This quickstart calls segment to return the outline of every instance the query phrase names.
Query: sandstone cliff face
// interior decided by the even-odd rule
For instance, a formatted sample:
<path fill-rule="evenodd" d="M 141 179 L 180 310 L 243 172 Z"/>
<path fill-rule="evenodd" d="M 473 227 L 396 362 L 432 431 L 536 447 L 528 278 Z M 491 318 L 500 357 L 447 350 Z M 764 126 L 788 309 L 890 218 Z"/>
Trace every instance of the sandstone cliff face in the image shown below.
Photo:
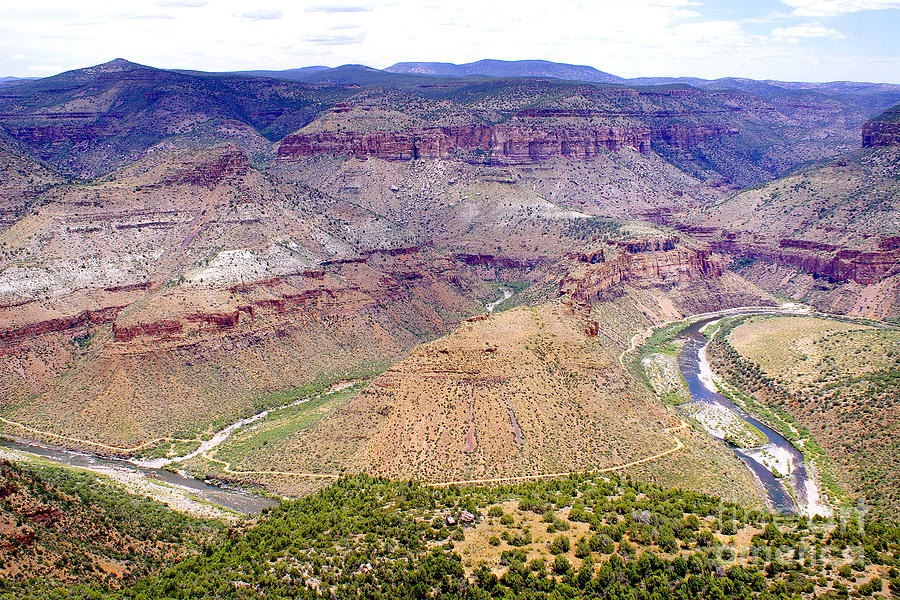
<path fill-rule="evenodd" d="M 698 232 L 695 228 L 688 232 L 703 237 L 715 251 L 746 259 L 768 261 L 797 268 L 815 277 L 825 277 L 836 283 L 853 282 L 866 285 L 877 283 L 900 272 L 900 249 L 880 250 L 866 250 L 843 248 L 830 244 L 805 240 L 783 239 L 774 244 L 754 239 L 743 240 L 740 235 L 733 232 L 727 234 L 719 230 Z"/>
<path fill-rule="evenodd" d="M 863 127 L 862 132 L 862 144 L 863 148 L 885 147 L 894 146 L 900 146 L 900 122 L 879 121 L 875 120 L 867 122 Z"/>
<path fill-rule="evenodd" d="M 650 152 L 650 128 L 642 126 L 622 127 L 608 127 L 471 125 L 472 126 L 417 128 L 394 132 L 326 132 L 310 134 L 296 133 L 286 137 L 277 151 L 280 159 L 289 159 L 327 153 L 362 159 L 375 158 L 398 161 L 417 159 L 458 159 L 475 164 L 528 164 L 559 157 L 588 160 L 604 152 L 632 148 L 643 153 Z"/>
<path fill-rule="evenodd" d="M 616 257 L 601 261 L 585 262 L 579 267 L 571 268 L 560 281 L 559 293 L 579 303 L 591 304 L 616 293 L 619 285 L 626 283 L 649 285 L 688 281 L 698 279 L 716 279 L 724 273 L 725 265 L 707 249 L 700 249 L 679 246 L 674 238 L 631 241 L 620 244 L 621 251 Z"/>
<path fill-rule="evenodd" d="M 249 159 L 243 151 L 228 151 L 210 160 L 196 164 L 192 168 L 186 169 L 165 180 L 164 184 L 188 184 L 208 187 L 212 188 L 224 182 L 234 180 L 248 173 L 250 166 Z"/>
<path fill-rule="evenodd" d="M 767 261 L 796 268 L 815 277 L 824 277 L 836 283 L 852 282 L 864 285 L 875 284 L 900 273 L 900 238 L 893 236 L 880 239 L 876 249 L 849 248 L 820 241 L 790 238 L 772 239 L 753 232 L 726 230 L 716 227 L 683 224 L 666 211 L 652 211 L 643 215 L 650 221 L 671 226 L 707 243 L 712 250 L 738 258 Z"/>
<path fill-rule="evenodd" d="M 696 125 L 674 124 L 664 127 L 651 129 L 651 136 L 654 142 L 660 142 L 672 148 L 679 150 L 687 150 L 709 140 L 724 136 L 738 135 L 740 131 L 732 127 L 721 125 Z"/>

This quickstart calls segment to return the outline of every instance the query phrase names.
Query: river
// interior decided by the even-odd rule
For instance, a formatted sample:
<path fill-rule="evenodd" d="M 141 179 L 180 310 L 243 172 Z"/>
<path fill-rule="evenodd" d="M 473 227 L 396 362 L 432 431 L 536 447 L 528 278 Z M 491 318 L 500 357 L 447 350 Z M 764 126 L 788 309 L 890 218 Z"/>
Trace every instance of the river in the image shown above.
<path fill-rule="evenodd" d="M 210 452 L 227 440 L 234 432 L 264 418 L 274 411 L 306 403 L 315 398 L 305 397 L 287 404 L 267 409 L 226 426 L 201 443 L 197 449 L 185 455 L 166 458 L 140 459 L 120 459 L 64 449 L 48 445 L 32 443 L 24 440 L 12 441 L 0 438 L 0 448 L 6 448 L 16 452 L 39 457 L 64 466 L 89 470 L 110 476 L 114 479 L 130 482 L 133 489 L 142 478 L 149 482 L 163 484 L 189 504 L 196 504 L 196 500 L 213 504 L 245 515 L 256 514 L 276 504 L 275 500 L 238 490 L 225 488 L 209 484 L 181 472 L 168 470 L 164 468 Z M 334 383 L 325 393 L 334 393 L 355 385 L 358 380 L 348 380 Z M 171 501 L 172 494 L 167 494 Z"/>
<path fill-rule="evenodd" d="M 750 415 L 734 402 L 718 392 L 712 383 L 710 366 L 706 360 L 706 348 L 710 341 L 701 332 L 706 325 L 722 317 L 716 316 L 697 321 L 682 331 L 679 337 L 686 342 L 678 357 L 679 369 L 687 383 L 692 400 L 684 407 L 711 408 L 718 412 L 728 411 L 744 422 L 758 429 L 766 438 L 766 443 L 754 448 L 741 448 L 729 444 L 733 451 L 747 466 L 761 483 L 774 510 L 788 514 L 826 512 L 824 507 L 819 506 L 818 486 L 814 479 L 810 477 L 802 453 L 783 436 Z M 716 437 L 723 439 L 721 432 L 699 419 L 700 424 Z M 776 470 L 782 477 L 776 477 L 771 470 Z"/>
<path fill-rule="evenodd" d="M 88 470 L 110 476 L 115 479 L 125 478 L 134 481 L 142 479 L 165 486 L 186 499 L 194 499 L 220 506 L 245 515 L 260 513 L 263 509 L 278 504 L 275 500 L 239 490 L 212 485 L 189 476 L 163 469 L 138 465 L 124 460 L 102 457 L 97 455 L 72 451 L 45 445 L 1 439 L 0 447 L 18 453 L 42 458 L 62 466 Z"/>
<path fill-rule="evenodd" d="M 701 332 L 704 326 L 724 316 L 719 314 L 696 321 L 679 335 L 686 342 L 678 357 L 678 366 L 687 383 L 691 397 L 689 405 L 713 407 L 718 411 L 729 411 L 737 418 L 757 428 L 766 438 L 766 443 L 756 448 L 740 448 L 730 445 L 735 454 L 747 465 L 764 487 L 770 503 L 775 510 L 786 513 L 825 513 L 827 508 L 819 506 L 818 486 L 807 470 L 803 456 L 786 438 L 751 416 L 733 402 L 716 391 L 704 352 L 709 342 Z M 220 487 L 195 479 L 189 475 L 160 468 L 165 465 L 180 462 L 215 448 L 237 430 L 267 416 L 275 408 L 266 410 L 227 426 L 207 440 L 196 450 L 185 456 L 144 461 L 111 458 L 22 441 L 0 440 L 0 447 L 22 454 L 40 457 L 61 465 L 107 474 L 114 478 L 157 482 L 193 501 L 198 500 L 220 506 L 245 515 L 256 514 L 276 504 L 274 500 L 239 490 Z M 501 302 L 512 296 L 511 289 L 501 288 L 502 297 L 485 307 L 489 313 Z M 336 384 L 327 392 L 333 392 L 356 383 L 352 381 Z M 722 440 L 724 435 L 697 419 L 711 434 Z M 772 309 L 765 311 L 738 313 L 727 311 L 733 314 L 773 313 Z M 295 405 L 311 400 L 304 398 L 290 404 Z M 774 467 L 783 477 L 777 477 L 771 472 Z"/>
<path fill-rule="evenodd" d="M 492 314 L 496 307 L 506 300 L 512 297 L 513 293 L 510 289 L 501 287 L 498 291 L 503 295 L 485 306 L 486 311 Z"/>

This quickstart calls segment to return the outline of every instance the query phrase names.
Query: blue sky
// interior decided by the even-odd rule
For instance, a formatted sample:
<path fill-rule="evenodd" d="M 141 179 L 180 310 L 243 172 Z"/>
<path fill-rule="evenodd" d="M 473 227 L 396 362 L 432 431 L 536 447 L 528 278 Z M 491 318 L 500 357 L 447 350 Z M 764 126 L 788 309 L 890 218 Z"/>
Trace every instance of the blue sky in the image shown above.
<path fill-rule="evenodd" d="M 589 65 L 622 76 L 728 76 L 807 81 L 858 80 L 900 83 L 900 0 L 558 0 L 538 3 L 521 0 L 390 0 L 324 0 L 303 2 L 223 0 L 87 0 L 76 5 L 68 0 L 34 0 L 12 3 L 0 1 L 0 75 L 44 76 L 121 57 L 159 67 L 209 70 L 282 69 L 318 64 L 333 66 L 354 62 L 382 68 L 401 60 L 465 62 L 486 58 L 513 59 L 535 58 Z"/>

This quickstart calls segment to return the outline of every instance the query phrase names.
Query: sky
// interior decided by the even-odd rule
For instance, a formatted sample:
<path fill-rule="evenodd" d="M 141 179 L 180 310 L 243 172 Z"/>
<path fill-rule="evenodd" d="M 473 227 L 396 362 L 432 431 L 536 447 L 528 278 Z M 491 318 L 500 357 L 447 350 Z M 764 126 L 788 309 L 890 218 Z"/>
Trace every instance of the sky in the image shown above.
<path fill-rule="evenodd" d="M 900 0 L 559 0 L 532 2 L 525 0 L 315 0 L 309 1 L 247 0 L 0 0 L 0 76 L 44 76 L 100 63 L 119 57 L 151 66 L 216 71 L 295 68 L 304 66 L 358 63 L 382 69 L 398 61 L 436 61 L 462 63 L 487 58 L 510 60 L 537 59 L 588 65 L 624 77 L 654 76 L 739 77 L 801 81 L 855 80 L 900 83 Z"/>

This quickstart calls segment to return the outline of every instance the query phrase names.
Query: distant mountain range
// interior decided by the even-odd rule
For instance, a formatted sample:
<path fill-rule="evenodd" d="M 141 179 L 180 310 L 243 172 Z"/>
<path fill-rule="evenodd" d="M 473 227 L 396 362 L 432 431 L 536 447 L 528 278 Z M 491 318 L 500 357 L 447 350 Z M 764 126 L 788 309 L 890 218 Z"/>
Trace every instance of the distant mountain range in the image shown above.
<path fill-rule="evenodd" d="M 487 59 L 469 63 L 459 64 L 436 62 L 399 62 L 384 70 L 393 73 L 427 75 L 449 77 L 483 76 L 498 77 L 542 77 L 598 83 L 624 83 L 624 79 L 589 66 L 558 63 L 542 60 L 529 60 L 509 61 Z"/>
<path fill-rule="evenodd" d="M 707 90 L 726 89 L 744 91 L 769 100 L 792 90 L 803 92 L 810 91 L 828 94 L 893 94 L 897 88 L 896 84 L 840 81 L 819 83 L 811 82 L 789 82 L 731 77 L 708 79 L 693 77 L 647 77 L 625 78 L 587 66 L 541 60 L 522 60 L 510 61 L 491 59 L 484 60 L 461 64 L 442 62 L 399 62 L 383 70 L 360 64 L 347 64 L 332 68 L 322 65 L 317 65 L 281 70 L 258 69 L 212 73 L 194 70 L 174 69 L 170 71 L 191 75 L 238 75 L 334 85 L 392 86 L 399 87 L 427 85 L 435 80 L 498 78 L 541 78 L 602 84 L 639 86 L 685 85 Z M 0 78 L 0 85 L 34 79 L 5 76 Z M 129 61 L 117 59 L 111 63 Z"/>
<path fill-rule="evenodd" d="M 11 76 L 4 76 L 0 78 L 0 85 L 2 85 L 19 81 L 23 81 L 33 79 L 35 78 L 23 78 Z"/>
<path fill-rule="evenodd" d="M 443 79 L 474 78 L 546 78 L 593 83 L 638 86 L 687 85 L 704 89 L 738 89 L 762 97 L 771 97 L 783 93 L 785 89 L 817 90 L 823 92 L 845 91 L 851 93 L 882 87 L 886 90 L 896 88 L 895 84 L 841 81 L 829 82 L 791 82 L 731 77 L 708 79 L 693 77 L 647 77 L 625 78 L 587 66 L 541 60 L 528 60 L 508 61 L 492 59 L 460 64 L 441 62 L 399 62 L 382 70 L 359 64 L 349 64 L 332 68 L 320 65 L 283 70 L 247 70 L 226 73 L 231 74 L 287 79 L 298 81 L 337 84 L 357 83 L 363 85 L 394 84 L 406 82 L 419 82 L 420 78 Z"/>

